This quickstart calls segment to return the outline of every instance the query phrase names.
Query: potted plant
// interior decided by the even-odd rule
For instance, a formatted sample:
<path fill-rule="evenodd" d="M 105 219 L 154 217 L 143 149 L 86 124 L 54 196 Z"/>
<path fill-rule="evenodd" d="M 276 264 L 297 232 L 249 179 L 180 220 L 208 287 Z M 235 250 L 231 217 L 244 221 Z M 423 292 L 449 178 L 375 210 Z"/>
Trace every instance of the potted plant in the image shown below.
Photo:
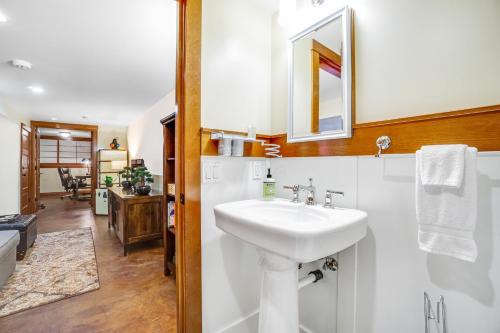
<path fill-rule="evenodd" d="M 111 176 L 105 176 L 104 182 L 107 188 L 108 187 L 112 187 L 113 185 L 113 177 Z"/>
<path fill-rule="evenodd" d="M 151 183 L 155 182 L 151 174 L 146 167 L 138 167 L 133 170 L 133 174 L 132 183 L 134 184 L 137 194 L 142 195 L 148 195 L 151 191 L 151 186 L 147 183 Z"/>
<path fill-rule="evenodd" d="M 121 183 L 121 184 L 125 190 L 129 190 L 131 189 L 133 185 L 131 181 L 131 180 L 133 176 L 133 172 L 132 168 L 127 166 L 128 167 L 124 167 L 123 170 L 119 171 L 119 173 L 124 180 Z"/>

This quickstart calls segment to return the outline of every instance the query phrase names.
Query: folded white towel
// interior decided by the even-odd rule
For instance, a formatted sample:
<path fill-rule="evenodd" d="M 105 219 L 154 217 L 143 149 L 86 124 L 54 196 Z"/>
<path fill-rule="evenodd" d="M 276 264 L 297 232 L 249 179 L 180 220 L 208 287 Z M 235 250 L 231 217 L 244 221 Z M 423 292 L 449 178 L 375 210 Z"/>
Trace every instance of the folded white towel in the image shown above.
<path fill-rule="evenodd" d="M 475 228 L 477 215 L 477 175 L 476 166 L 477 148 L 466 148 L 463 184 L 458 188 L 443 186 L 423 186 L 421 174 L 425 171 L 421 169 L 422 151 L 417 151 L 416 158 L 416 213 L 419 226 L 418 240 L 420 249 L 428 252 L 450 256 L 472 262 L 476 261 L 477 249 L 473 236 Z"/>
<path fill-rule="evenodd" d="M 455 145 L 442 145 L 424 146 L 420 149 L 422 150 L 420 162 L 422 184 L 427 185 L 446 186 L 458 188 L 461 186 L 464 177 L 465 153 L 467 146 L 462 144 L 457 144 Z"/>

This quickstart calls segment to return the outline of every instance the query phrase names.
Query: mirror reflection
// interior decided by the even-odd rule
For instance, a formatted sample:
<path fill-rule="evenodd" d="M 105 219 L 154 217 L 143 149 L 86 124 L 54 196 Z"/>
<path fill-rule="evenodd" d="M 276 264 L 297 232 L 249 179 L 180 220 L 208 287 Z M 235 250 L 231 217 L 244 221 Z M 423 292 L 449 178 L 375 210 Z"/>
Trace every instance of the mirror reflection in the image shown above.
<path fill-rule="evenodd" d="M 345 24 L 346 15 L 345 11 L 333 17 L 327 22 L 318 27 L 314 26 L 302 33 L 302 35 L 292 40 L 292 62 L 290 68 L 292 72 L 291 79 L 290 100 L 291 104 L 290 109 L 289 141 L 300 141 L 346 137 L 350 137 L 351 127 L 351 107 L 350 100 L 351 96 L 350 77 L 351 68 L 349 59 L 350 55 L 350 43 L 346 50 L 344 28 L 351 25 Z"/>

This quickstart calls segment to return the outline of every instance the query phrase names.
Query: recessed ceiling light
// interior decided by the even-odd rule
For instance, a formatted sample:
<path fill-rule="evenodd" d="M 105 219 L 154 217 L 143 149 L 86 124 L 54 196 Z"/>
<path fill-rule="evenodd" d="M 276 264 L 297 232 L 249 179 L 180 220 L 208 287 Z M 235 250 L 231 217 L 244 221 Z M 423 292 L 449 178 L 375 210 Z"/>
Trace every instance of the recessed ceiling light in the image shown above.
<path fill-rule="evenodd" d="M 59 119 L 55 117 L 52 117 L 51 119 L 52 121 L 56 121 Z"/>
<path fill-rule="evenodd" d="M 59 132 L 60 137 L 65 138 L 69 138 L 71 135 L 71 133 L 66 131 L 63 132 L 62 130 L 61 132 Z"/>
<path fill-rule="evenodd" d="M 0 23 L 6 23 L 8 20 L 7 16 L 0 11 Z"/>
<path fill-rule="evenodd" d="M 39 86 L 28 86 L 27 88 L 31 90 L 33 94 L 40 95 L 44 93 L 45 91 L 45 89 L 43 87 Z"/>

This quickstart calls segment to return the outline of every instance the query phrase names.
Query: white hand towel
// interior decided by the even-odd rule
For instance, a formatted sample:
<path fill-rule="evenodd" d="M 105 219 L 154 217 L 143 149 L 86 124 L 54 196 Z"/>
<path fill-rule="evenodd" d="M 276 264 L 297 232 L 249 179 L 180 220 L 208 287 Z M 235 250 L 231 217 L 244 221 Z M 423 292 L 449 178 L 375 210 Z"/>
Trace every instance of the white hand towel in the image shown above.
<path fill-rule="evenodd" d="M 465 158 L 465 153 L 467 146 L 462 144 L 458 144 L 454 145 L 442 145 L 424 146 L 420 149 L 422 150 L 420 162 L 422 185 L 426 185 L 447 186 L 457 188 L 461 187 L 464 176 Z"/>
<path fill-rule="evenodd" d="M 423 186 L 421 175 L 425 170 L 421 170 L 422 151 L 417 151 L 416 158 L 416 210 L 419 227 L 418 240 L 420 249 L 428 252 L 450 256 L 467 261 L 474 262 L 477 256 L 477 247 L 473 237 L 477 215 L 477 175 L 476 166 L 477 148 L 466 148 L 463 184 L 458 188 L 443 186 Z"/>

